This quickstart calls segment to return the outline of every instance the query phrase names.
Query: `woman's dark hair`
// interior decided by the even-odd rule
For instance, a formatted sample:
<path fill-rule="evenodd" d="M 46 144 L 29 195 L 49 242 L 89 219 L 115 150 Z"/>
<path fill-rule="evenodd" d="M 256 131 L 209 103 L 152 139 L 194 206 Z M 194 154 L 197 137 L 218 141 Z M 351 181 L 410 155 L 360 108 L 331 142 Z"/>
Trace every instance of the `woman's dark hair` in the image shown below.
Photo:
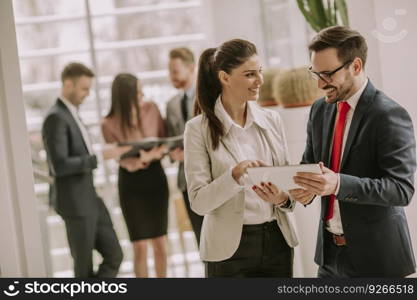
<path fill-rule="evenodd" d="M 223 90 L 218 75 L 219 70 L 230 74 L 232 70 L 238 67 L 247 61 L 251 57 L 257 53 L 255 45 L 248 41 L 240 39 L 234 39 L 224 43 L 217 48 L 210 48 L 205 50 L 200 56 L 197 83 L 197 94 L 196 105 L 194 109 L 195 114 L 203 113 L 203 115 L 208 121 L 214 151 L 219 147 L 220 138 L 224 135 L 224 129 L 223 125 L 216 115 L 214 111 L 216 100 Z"/>
<path fill-rule="evenodd" d="M 122 73 L 117 75 L 113 81 L 111 89 L 111 107 L 109 112 L 106 117 L 116 116 L 119 120 L 123 136 L 126 138 L 129 130 L 136 129 L 142 130 L 140 115 L 140 109 L 137 96 L 138 92 L 137 88 L 138 84 L 138 78 L 132 74 L 126 73 Z M 137 120 L 133 120 L 132 111 L 135 111 Z"/>

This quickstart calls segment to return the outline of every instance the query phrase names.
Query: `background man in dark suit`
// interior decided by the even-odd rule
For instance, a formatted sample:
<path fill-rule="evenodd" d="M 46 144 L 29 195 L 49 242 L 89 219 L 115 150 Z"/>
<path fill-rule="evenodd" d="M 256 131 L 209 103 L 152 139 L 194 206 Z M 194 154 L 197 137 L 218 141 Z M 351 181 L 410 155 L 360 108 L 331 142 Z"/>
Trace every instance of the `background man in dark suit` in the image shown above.
<path fill-rule="evenodd" d="M 123 255 L 107 209 L 103 201 L 97 194 L 93 182 L 93 171 L 97 166 L 97 159 L 92 150 L 88 132 L 78 116 L 78 108 L 88 96 L 94 74 L 91 70 L 79 63 L 71 63 L 65 67 L 62 73 L 62 92 L 55 104 L 49 111 L 43 123 L 42 133 L 48 161 L 49 170 L 53 180 L 50 190 L 50 200 L 57 213 L 63 218 L 66 227 L 68 242 L 74 262 L 74 277 L 116 277 Z M 92 252 L 94 248 L 102 255 L 103 260 L 95 274 L 93 270 Z"/>
<path fill-rule="evenodd" d="M 193 53 L 187 48 L 182 47 L 171 49 L 169 56 L 169 71 L 171 81 L 174 87 L 182 91 L 175 96 L 167 103 L 166 119 L 168 136 L 182 135 L 184 132 L 185 124 L 193 115 L 193 109 L 195 97 L 195 65 Z M 183 149 L 178 148 L 170 152 L 171 160 L 179 161 L 178 178 L 178 187 L 182 192 L 188 215 L 198 244 L 200 240 L 200 235 L 203 217 L 191 210 L 187 191 L 187 187 L 184 170 L 184 153 Z"/>
<path fill-rule="evenodd" d="M 316 248 L 315 261 L 319 266 L 318 277 L 403 277 L 415 272 L 415 261 L 408 227 L 403 207 L 409 205 L 414 192 L 414 175 L 416 168 L 416 146 L 414 138 L 413 125 L 409 115 L 402 107 L 373 86 L 367 78 L 364 70 L 367 54 L 366 41 L 358 32 L 342 26 L 336 26 L 322 30 L 312 41 L 309 46 L 312 62 L 311 71 L 318 81 L 318 87 L 326 91 L 326 97 L 317 101 L 311 109 L 307 131 L 307 144 L 301 163 L 320 163 L 323 175 L 315 175 L 311 173 L 300 173 L 293 179 L 303 188 L 291 191 L 292 196 L 301 203 L 306 204 L 311 201 L 313 195 L 321 195 L 321 213 Z"/>

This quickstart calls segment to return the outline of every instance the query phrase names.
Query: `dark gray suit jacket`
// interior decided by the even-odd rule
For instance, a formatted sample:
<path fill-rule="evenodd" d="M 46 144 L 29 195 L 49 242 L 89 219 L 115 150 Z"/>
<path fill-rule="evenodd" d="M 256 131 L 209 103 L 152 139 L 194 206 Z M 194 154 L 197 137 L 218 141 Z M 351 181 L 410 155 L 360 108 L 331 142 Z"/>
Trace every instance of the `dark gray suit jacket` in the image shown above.
<path fill-rule="evenodd" d="M 185 128 L 185 123 L 182 115 L 181 106 L 181 101 L 184 94 L 183 92 L 179 93 L 169 100 L 167 104 L 166 115 L 166 120 L 167 136 L 172 136 L 183 135 Z M 184 167 L 184 163 L 180 161 L 179 165 L 177 181 L 178 188 L 182 191 L 187 191 L 187 186 L 185 176 Z M 188 108 L 188 119 L 192 118 L 192 113 L 193 105 L 194 101 L 190 101 L 190 104 Z"/>
<path fill-rule="evenodd" d="M 97 167 L 97 161 L 96 156 L 89 154 L 80 130 L 71 113 L 62 101 L 59 98 L 54 105 L 49 111 L 44 121 L 42 129 L 42 133 L 44 144 L 47 154 L 47 158 L 50 174 L 53 178 L 53 182 L 50 187 L 50 200 L 57 213 L 63 216 L 85 216 L 98 211 L 99 204 L 99 200 L 94 187 L 92 170 Z"/>
<path fill-rule="evenodd" d="M 414 192 L 414 175 L 416 168 L 416 148 L 412 122 L 407 111 L 368 82 L 355 110 L 342 159 L 340 171 L 340 189 L 337 198 L 339 200 L 341 219 L 349 253 L 357 276 L 366 277 L 402 277 L 415 272 L 415 261 L 408 227 L 403 207 L 409 205 Z M 322 160 L 326 166 L 330 166 L 330 149 L 336 112 L 336 106 L 320 99 L 312 106 L 307 131 L 307 144 L 301 163 L 316 163 Z M 321 216 L 318 233 L 315 260 L 317 264 L 323 265 L 323 244 L 325 225 L 324 217 L 329 197 L 322 197 Z"/>

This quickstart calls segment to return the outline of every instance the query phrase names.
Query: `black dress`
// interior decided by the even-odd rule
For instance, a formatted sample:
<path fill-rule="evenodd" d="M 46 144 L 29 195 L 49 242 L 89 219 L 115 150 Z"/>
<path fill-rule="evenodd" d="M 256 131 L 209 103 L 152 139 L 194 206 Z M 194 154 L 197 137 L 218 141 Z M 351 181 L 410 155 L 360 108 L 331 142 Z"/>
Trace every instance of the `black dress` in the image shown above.
<path fill-rule="evenodd" d="M 150 164 L 148 168 L 139 170 L 134 172 L 129 172 L 123 168 L 119 168 L 118 185 L 120 206 L 126 222 L 130 240 L 134 241 L 159 237 L 167 234 L 168 216 L 168 201 L 169 195 L 167 179 L 164 171 L 159 160 Z"/>

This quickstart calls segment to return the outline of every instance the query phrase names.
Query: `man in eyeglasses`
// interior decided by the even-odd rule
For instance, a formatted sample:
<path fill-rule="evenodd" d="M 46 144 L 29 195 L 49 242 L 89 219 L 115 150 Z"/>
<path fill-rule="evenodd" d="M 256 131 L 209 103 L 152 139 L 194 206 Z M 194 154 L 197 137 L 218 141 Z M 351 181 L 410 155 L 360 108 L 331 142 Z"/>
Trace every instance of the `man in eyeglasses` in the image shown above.
<path fill-rule="evenodd" d="M 301 163 L 320 163 L 323 174 L 299 173 L 293 179 L 303 188 L 290 191 L 292 197 L 303 204 L 310 203 L 316 194 L 321 196 L 321 219 L 319 225 L 315 258 L 315 262 L 319 265 L 318 277 L 404 277 L 415 272 L 415 263 L 409 231 L 403 207 L 409 204 L 414 192 L 414 175 L 416 168 L 416 148 L 412 122 L 407 111 L 383 93 L 374 87 L 367 77 L 364 69 L 367 56 L 367 47 L 365 39 L 358 32 L 342 26 L 336 26 L 322 30 L 311 42 L 309 46 L 312 64 L 310 71 L 317 80 L 319 88 L 326 92 L 326 97 L 315 102 L 312 107 L 308 124 L 306 148 Z"/>

